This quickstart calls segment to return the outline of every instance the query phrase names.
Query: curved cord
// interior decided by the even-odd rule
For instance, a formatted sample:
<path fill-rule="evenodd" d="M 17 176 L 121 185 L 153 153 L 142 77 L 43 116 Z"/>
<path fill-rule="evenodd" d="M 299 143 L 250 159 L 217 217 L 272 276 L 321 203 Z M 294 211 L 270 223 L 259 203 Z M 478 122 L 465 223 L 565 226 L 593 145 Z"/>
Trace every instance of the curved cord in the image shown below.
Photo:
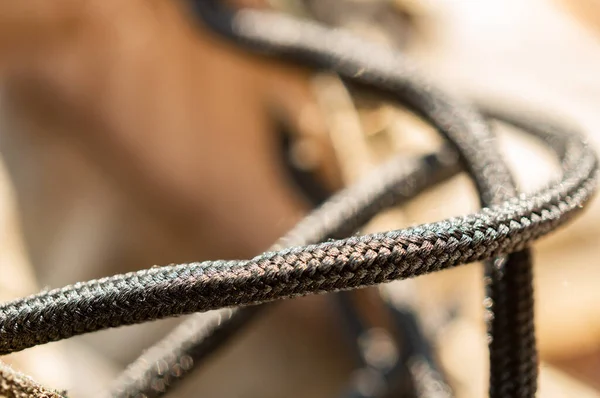
<path fill-rule="evenodd" d="M 214 336 L 221 336 L 217 341 L 222 342 L 227 341 L 222 336 L 231 336 L 231 330 L 242 325 L 250 320 L 252 310 L 258 312 L 259 306 L 237 311 L 225 311 L 224 315 L 216 316 L 207 321 L 200 320 L 202 317 L 193 317 L 172 333 L 158 345 L 138 359 L 118 381 L 112 395 L 117 396 L 135 396 L 139 393 L 144 393 L 150 397 L 161 395 L 171 387 L 175 381 L 182 378 L 216 349 Z M 322 208 L 311 214 L 291 235 L 301 235 L 315 231 L 322 236 L 329 234 L 347 235 L 370 217 L 388 205 L 393 205 L 398 199 L 407 200 L 410 196 L 406 191 L 402 197 L 395 200 L 390 196 L 394 191 L 390 187 L 414 187 L 414 184 L 434 184 L 437 178 L 431 178 L 440 172 L 440 178 L 446 178 L 455 173 L 458 165 L 451 153 L 442 154 L 435 156 L 429 156 L 414 165 L 413 175 L 406 184 L 392 183 L 394 175 L 403 176 L 399 171 L 400 163 L 392 162 L 380 169 L 360 184 L 353 186 L 338 194 Z M 549 142 L 559 156 L 564 158 L 568 153 L 576 153 L 567 149 L 566 133 L 542 117 L 527 119 L 520 115 L 514 115 L 506 111 L 492 110 L 488 108 L 483 111 L 488 116 L 506 120 L 511 124 Z M 424 385 L 419 389 L 430 392 L 431 386 Z M 347 229 L 340 227 L 341 222 L 350 223 Z M 306 241 L 324 239 L 314 236 Z M 205 335 L 214 337 L 204 339 Z M 324 227 L 323 222 L 330 224 Z M 399 182 L 403 178 L 396 177 Z"/>
<path fill-rule="evenodd" d="M 113 326 L 131 324 L 174 315 L 236 305 L 248 305 L 282 298 L 365 286 L 419 275 L 517 250 L 562 224 L 578 211 L 590 197 L 596 183 L 597 163 L 592 151 L 575 136 L 569 141 L 563 164 L 564 180 L 534 194 L 514 198 L 501 205 L 488 208 L 474 214 L 406 229 L 266 253 L 251 260 L 239 261 L 220 261 L 162 267 L 78 284 L 32 296 L 0 306 L 0 352 L 7 353 L 52 341 Z"/>
<path fill-rule="evenodd" d="M 368 178 L 337 193 L 321 206 L 312 212 L 272 248 L 296 246 L 319 242 L 335 236 L 348 236 L 384 209 L 409 200 L 428 188 L 455 175 L 460 170 L 456 155 L 447 148 L 439 152 L 409 162 L 401 155 L 377 169 L 377 178 Z M 233 332 L 250 322 L 265 306 L 254 306 L 246 308 L 221 311 L 211 314 L 208 320 L 202 316 L 195 315 L 185 321 L 166 337 L 136 360 L 117 380 L 110 395 L 118 397 L 134 397 L 141 393 L 149 397 L 156 397 L 164 394 L 217 349 Z"/>
<path fill-rule="evenodd" d="M 155 268 L 67 286 L 0 305 L 0 353 L 6 354 L 44 343 L 106 328 L 137 323 L 165 317 L 238 305 L 251 305 L 283 298 L 355 288 L 416 276 L 520 250 L 529 243 L 561 225 L 579 212 L 590 198 L 597 181 L 597 160 L 590 148 L 575 134 L 568 139 L 562 164 L 563 179 L 535 193 L 516 197 L 473 214 L 400 230 L 362 236 L 265 253 L 250 260 L 234 261 L 212 261 Z"/>
<path fill-rule="evenodd" d="M 232 12 L 227 10 L 217 1 L 200 1 L 194 3 L 206 23 L 214 30 L 238 42 L 271 55 L 283 56 L 335 71 L 348 81 L 385 91 L 395 99 L 399 99 L 430 121 L 455 145 L 475 181 L 483 205 L 498 203 L 516 194 L 516 190 L 508 169 L 490 142 L 493 137 L 481 119 L 469 108 L 444 95 L 415 74 L 397 54 L 339 31 L 329 31 L 323 27 L 272 13 L 251 11 Z M 537 353 L 533 320 L 533 287 L 532 264 L 528 253 L 511 257 L 500 257 L 486 263 L 489 296 L 491 300 L 489 330 L 490 338 L 490 397 L 528 397 L 534 395 L 537 388 Z"/>
<path fill-rule="evenodd" d="M 374 48 L 360 48 L 354 39 L 302 22 L 287 20 L 282 26 L 281 16 L 244 11 L 240 20 L 236 15 L 236 33 L 247 41 L 256 40 L 259 44 L 270 43 L 265 35 L 276 34 L 274 47 L 285 45 L 284 50 L 307 57 L 323 66 L 333 68 L 348 79 L 373 87 L 411 106 L 453 141 L 475 179 L 485 203 L 501 203 L 471 215 L 397 231 L 347 239 L 263 254 L 251 260 L 208 262 L 158 268 L 84 283 L 43 293 L 0 306 L 0 352 L 5 353 L 95 330 L 186 313 L 238 305 L 248 305 L 289 297 L 365 286 L 414 276 L 523 249 L 530 242 L 568 220 L 589 199 L 596 183 L 596 157 L 577 135 L 570 137 L 563 165 L 563 180 L 535 193 L 512 198 L 511 181 L 500 158 L 492 146 L 493 138 L 483 120 L 467 107 L 463 107 L 414 76 L 396 55 Z M 502 394 L 515 397 L 522 391 L 532 394 L 536 381 L 527 380 L 518 390 L 502 390 Z M 499 334 L 498 329 L 492 329 L 494 336 Z M 265 25 L 257 29 L 258 22 Z"/>
<path fill-rule="evenodd" d="M 470 215 L 395 231 L 373 234 L 265 253 L 250 260 L 226 261 L 210 261 L 161 267 L 85 282 L 41 293 L 0 305 L 0 353 L 7 354 L 37 345 L 107 328 L 138 323 L 166 317 L 239 305 L 251 305 L 286 298 L 369 286 L 394 280 L 400 280 L 520 250 L 531 242 L 561 225 L 580 211 L 589 199 L 596 184 L 597 164 L 592 155 L 583 151 L 580 166 L 568 169 L 564 180 L 532 195 L 525 195 Z"/>

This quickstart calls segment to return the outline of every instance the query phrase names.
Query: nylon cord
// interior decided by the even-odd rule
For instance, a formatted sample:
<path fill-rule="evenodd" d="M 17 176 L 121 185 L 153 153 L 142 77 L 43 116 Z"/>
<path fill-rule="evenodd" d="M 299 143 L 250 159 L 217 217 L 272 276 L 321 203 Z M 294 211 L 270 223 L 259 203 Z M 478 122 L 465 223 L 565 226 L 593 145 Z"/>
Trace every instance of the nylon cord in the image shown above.
<path fill-rule="evenodd" d="M 281 298 L 369 285 L 418 275 L 516 250 L 560 225 L 581 208 L 589 198 L 596 183 L 596 159 L 590 149 L 576 138 L 570 141 L 563 165 L 563 180 L 535 194 L 516 197 L 499 206 L 488 208 L 471 215 L 380 234 L 375 234 L 267 253 L 246 261 L 217 261 L 157 268 L 78 284 L 32 296 L 0 306 L 0 352 L 7 353 L 47 342 L 113 326 L 137 323 L 173 315 L 235 305 L 257 303 Z"/>
<path fill-rule="evenodd" d="M 459 170 L 459 164 L 456 156 L 448 147 L 437 153 L 410 161 L 402 156 L 398 156 L 379 168 L 375 174 L 377 178 L 368 178 L 337 193 L 321 206 L 309 214 L 294 228 L 274 245 L 272 249 L 317 243 L 333 237 L 350 235 L 384 209 L 409 200 L 428 188 L 455 175 Z M 141 394 L 151 397 L 161 396 L 165 393 L 223 344 L 237 330 L 252 320 L 266 306 L 255 306 L 238 310 L 230 309 L 211 314 L 209 318 L 196 315 L 185 321 L 172 332 L 133 363 L 118 379 L 110 395 L 118 397 L 134 397 Z M 161 363 L 159 372 L 156 363 Z"/>
<path fill-rule="evenodd" d="M 276 13 L 248 10 L 231 13 L 218 2 L 196 1 L 195 5 L 210 28 L 243 45 L 265 53 L 291 59 L 334 71 L 347 81 L 375 89 L 408 106 L 432 123 L 458 150 L 478 189 L 483 206 L 499 203 L 515 195 L 516 190 L 508 169 L 496 150 L 492 133 L 481 117 L 468 106 L 461 103 L 436 88 L 417 74 L 401 55 L 372 43 L 368 43 L 339 30 L 331 30 L 315 24 L 290 18 Z M 537 354 L 533 318 L 532 265 L 528 255 L 518 256 L 513 259 L 501 257 L 491 260 L 486 264 L 486 272 L 489 277 L 488 294 L 491 300 L 490 344 L 490 397 L 531 397 L 537 389 Z"/>
<path fill-rule="evenodd" d="M 403 161 L 399 158 L 383 166 L 359 184 L 354 185 L 337 194 L 321 208 L 316 210 L 299 224 L 283 241 L 298 243 L 304 239 L 308 242 L 322 240 L 321 236 L 332 235 L 347 235 L 380 211 L 401 201 L 409 199 L 418 192 L 397 191 L 400 189 L 415 188 L 415 184 L 421 184 L 421 189 L 451 176 L 459 169 L 457 158 L 443 151 L 435 156 L 425 157 L 412 166 L 413 174 L 409 181 L 404 184 L 405 178 L 401 166 Z M 117 396 L 133 396 L 142 393 L 150 397 L 163 395 L 178 380 L 182 378 L 218 347 L 214 344 L 214 340 L 205 336 L 232 335 L 231 330 L 239 327 L 253 318 L 249 311 L 258 311 L 259 307 L 237 311 L 226 310 L 224 315 L 218 315 L 208 321 L 193 318 L 187 321 L 155 347 L 138 359 L 118 381 L 112 395 Z M 519 114 L 513 114 L 505 109 L 501 110 L 483 109 L 486 115 L 505 121 L 549 143 L 549 145 L 566 164 L 576 161 L 579 152 L 573 149 L 568 138 L 575 132 L 566 132 L 564 127 L 557 127 L 557 123 L 547 122 L 542 116 L 526 118 Z M 218 338 L 221 344 L 228 339 Z M 168 371 L 173 367 L 178 369 L 174 372 Z M 159 373 L 156 363 L 161 364 Z M 393 198 L 400 193 L 400 198 Z M 187 365 L 181 367 L 181 362 Z"/>
<path fill-rule="evenodd" d="M 210 27 L 233 39 L 271 54 L 288 56 L 333 70 L 350 80 L 369 84 L 384 79 L 389 84 L 388 68 L 399 66 L 392 60 L 398 56 L 342 33 L 325 35 L 323 28 L 276 15 L 244 10 L 236 14 L 229 13 L 217 2 L 198 1 L 195 5 Z M 489 279 L 488 292 L 492 305 L 489 309 L 490 351 L 490 397 L 514 396 L 519 397 L 533 396 L 537 387 L 537 354 L 533 318 L 533 278 L 530 254 L 515 254 L 512 261 L 506 258 L 498 258 L 487 263 L 486 270 Z M 484 205 L 500 201 L 515 193 L 508 169 L 494 153 L 478 150 L 472 151 L 475 140 L 461 141 L 461 135 L 451 131 L 446 136 L 456 144 L 475 179 Z M 415 97 L 414 87 L 401 81 L 397 89 L 409 91 L 408 97 L 413 99 L 413 107 L 428 106 L 435 112 L 435 104 L 426 104 L 433 97 L 444 100 L 444 96 L 436 92 Z M 485 140 L 485 129 L 475 123 L 470 124 L 475 134 L 472 138 Z M 496 190 L 485 183 L 497 184 Z M 427 83 L 420 82 L 422 87 L 427 87 Z M 413 75 L 413 81 L 420 81 Z M 467 116 L 470 111 L 465 107 Z"/>
<path fill-rule="evenodd" d="M 244 306 L 304 295 L 351 289 L 416 276 L 475 261 L 497 258 L 491 277 L 495 320 L 492 325 L 490 397 L 532 397 L 536 387 L 535 339 L 533 334 L 531 272 L 528 252 L 503 259 L 502 254 L 522 251 L 533 241 L 564 223 L 581 210 L 596 188 L 597 162 L 594 154 L 577 133 L 562 137 L 557 131 L 532 132 L 542 137 L 562 158 L 562 178 L 533 194 L 517 196 L 506 166 L 494 147 L 494 138 L 484 120 L 478 113 L 436 89 L 417 75 L 399 55 L 336 31 L 266 12 L 242 11 L 229 16 L 219 11 L 212 16 L 212 28 L 257 49 L 301 60 L 322 68 L 333 70 L 349 81 L 373 89 L 406 105 L 425 118 L 452 142 L 475 181 L 486 208 L 473 214 L 400 230 L 349 238 L 265 253 L 250 260 L 234 261 L 216 261 L 168 266 L 76 284 L 0 305 L 0 353 L 4 354 L 88 332 L 182 314 L 234 306 Z"/>

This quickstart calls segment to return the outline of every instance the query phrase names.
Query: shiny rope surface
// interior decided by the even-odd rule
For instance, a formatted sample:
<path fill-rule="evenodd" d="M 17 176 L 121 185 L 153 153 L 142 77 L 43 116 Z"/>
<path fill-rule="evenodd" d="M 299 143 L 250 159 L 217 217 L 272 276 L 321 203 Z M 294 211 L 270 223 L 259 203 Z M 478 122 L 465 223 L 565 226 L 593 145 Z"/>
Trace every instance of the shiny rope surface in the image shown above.
<path fill-rule="evenodd" d="M 484 119 L 477 111 L 449 96 L 418 76 L 400 55 L 340 32 L 268 12 L 244 11 L 231 14 L 206 3 L 197 3 L 211 28 L 256 50 L 309 63 L 314 66 L 334 71 L 353 84 L 376 91 L 409 107 L 438 129 L 453 145 L 468 172 L 473 176 L 485 208 L 473 214 L 400 230 L 330 241 L 268 252 L 249 260 L 207 262 L 167 266 L 76 284 L 0 305 L 0 353 L 7 353 L 93 331 L 189 313 L 236 306 L 246 306 L 304 295 L 352 289 L 416 276 L 471 262 L 492 259 L 488 266 L 494 318 L 490 332 L 493 338 L 490 355 L 492 371 L 490 393 L 492 397 L 530 397 L 535 393 L 537 368 L 532 316 L 531 266 L 528 252 L 522 252 L 531 242 L 553 230 L 579 212 L 590 198 L 596 186 L 597 162 L 595 154 L 577 133 L 565 134 L 550 126 L 542 131 L 539 125 L 520 119 L 514 122 L 543 139 L 561 158 L 562 177 L 533 194 L 517 195 L 507 167 L 496 150 L 494 137 Z M 306 242 L 319 239 L 306 231 Z M 521 252 L 504 258 L 505 253 Z"/>

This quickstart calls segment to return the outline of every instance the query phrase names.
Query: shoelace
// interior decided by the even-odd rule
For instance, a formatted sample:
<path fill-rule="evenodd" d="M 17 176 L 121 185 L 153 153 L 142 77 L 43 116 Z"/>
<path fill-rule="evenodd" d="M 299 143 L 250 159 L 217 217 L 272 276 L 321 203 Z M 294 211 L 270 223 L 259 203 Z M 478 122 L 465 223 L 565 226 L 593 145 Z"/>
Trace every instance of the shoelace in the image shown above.
<path fill-rule="evenodd" d="M 451 149 L 447 148 L 437 153 L 409 162 L 401 155 L 382 166 L 376 174 L 376 178 L 367 178 L 360 183 L 341 191 L 307 216 L 271 249 L 275 250 L 284 247 L 299 246 L 320 242 L 336 236 L 346 236 L 351 234 L 384 209 L 411 199 L 424 190 L 458 173 L 459 167 L 457 158 Z M 238 330 L 254 318 L 266 306 L 255 306 L 238 310 L 227 309 L 220 312 L 208 314 L 210 318 L 195 316 L 185 321 L 162 341 L 148 351 L 130 367 L 119 379 L 111 395 L 127 397 L 142 393 L 149 397 L 162 395 L 172 386 L 176 380 L 181 379 L 195 366 L 199 364 Z M 154 364 L 161 363 L 159 372 Z"/>
<path fill-rule="evenodd" d="M 371 65 L 356 65 L 356 57 L 351 50 L 369 52 L 370 44 L 340 33 L 329 34 L 317 26 L 290 20 L 273 14 L 266 15 L 251 11 L 244 11 L 230 15 L 215 2 L 196 2 L 197 6 L 206 23 L 215 30 L 237 41 L 266 52 L 271 55 L 281 55 L 309 62 L 318 66 L 334 70 L 350 81 L 360 80 L 361 75 L 368 71 L 381 79 L 385 85 L 391 79 L 383 72 L 387 68 L 397 66 L 394 62 L 380 63 L 374 73 Z M 532 396 L 536 390 L 537 358 L 533 325 L 533 301 L 531 283 L 531 268 L 529 256 L 525 253 L 514 256 L 514 262 L 508 271 L 503 259 L 497 259 L 495 263 L 488 267 L 492 282 L 489 289 L 495 307 L 490 308 L 492 323 L 489 331 L 493 338 L 490 348 L 491 373 L 490 396 Z M 151 365 L 145 367 L 133 366 L 124 378 L 144 391 L 159 395 L 175 381 L 187 373 L 186 371 L 169 372 L 170 365 L 177 364 L 180 357 L 191 358 L 193 363 L 200 361 L 213 351 L 215 347 L 205 348 L 214 337 L 222 334 L 220 330 L 227 331 L 227 336 L 231 336 L 231 324 L 239 328 L 241 319 L 249 320 L 253 317 L 230 311 L 214 322 L 194 326 L 194 319 L 182 327 L 188 329 L 188 339 L 173 334 L 162 343 L 165 355 L 158 357 L 167 370 L 164 374 L 157 374 Z M 521 127 L 530 127 L 542 137 L 549 138 L 533 122 L 521 121 L 514 116 L 509 119 Z M 394 54 L 380 54 L 385 50 L 375 49 L 375 55 L 394 58 Z M 139 363 L 155 364 L 144 356 Z M 546 126 L 557 135 L 557 127 Z M 369 64 L 369 57 L 363 57 L 363 64 Z M 212 336 L 205 342 L 201 336 Z M 409 71 L 408 79 L 415 78 Z M 516 297 L 510 298 L 508 291 Z M 359 73 L 352 74 L 352 68 Z M 558 154 L 561 147 L 555 147 Z M 500 184 L 498 189 L 503 189 L 504 185 Z M 480 173 L 485 173 L 485 166 Z M 469 165 L 468 156 L 465 160 Z M 429 85 L 424 85 L 426 91 Z M 132 386 L 126 382 L 122 384 Z"/>
<path fill-rule="evenodd" d="M 452 176 L 458 171 L 459 166 L 457 158 L 447 151 L 442 151 L 408 164 L 400 157 L 391 161 L 360 183 L 342 191 L 308 216 L 280 241 L 296 244 L 303 240 L 308 242 L 323 240 L 332 235 L 350 233 L 383 209 L 409 199 L 431 186 Z M 147 396 L 160 396 L 212 353 L 238 329 L 252 319 L 265 306 L 255 306 L 238 310 L 226 310 L 212 314 L 208 320 L 196 317 L 187 320 L 165 339 L 150 350 L 128 369 L 115 385 L 112 396 L 136 396 L 141 393 Z M 529 120 L 510 114 L 492 114 L 496 118 L 504 120 L 544 140 L 562 160 L 564 182 L 569 174 L 579 174 L 579 192 L 588 199 L 595 186 L 596 162 L 594 155 L 577 134 L 540 119 Z M 499 222 L 505 226 L 504 238 L 514 239 L 524 246 L 520 233 L 513 235 L 509 229 L 517 232 L 521 223 L 531 226 L 530 222 L 518 217 L 510 218 L 503 217 Z M 549 207 L 538 208 L 530 214 L 535 222 L 541 217 L 548 217 L 552 208 L 558 206 L 566 211 L 566 202 L 547 197 Z M 572 169 L 580 151 L 586 152 L 592 164 L 583 174 Z M 480 234 L 480 242 L 471 242 L 473 247 L 483 248 L 491 242 L 484 242 L 482 233 L 493 234 L 492 241 L 499 236 L 486 228 L 478 227 L 469 233 L 475 235 Z M 566 213 L 555 214 L 557 223 Z M 550 188 L 537 194 L 550 195 Z M 465 218 L 448 221 L 460 223 Z M 518 201 L 515 197 L 506 206 Z M 424 389 L 430 393 L 432 387 Z M 548 228 L 559 226 L 554 224 Z"/>
<path fill-rule="evenodd" d="M 489 293 L 493 303 L 490 330 L 490 397 L 531 397 L 536 390 L 537 360 L 533 327 L 533 305 L 530 256 L 525 249 L 531 242 L 558 227 L 580 211 L 595 190 L 597 175 L 597 158 L 578 133 L 541 122 L 500 114 L 502 119 L 527 130 L 544 141 L 561 159 L 562 177 L 532 195 L 517 194 L 505 164 L 496 150 L 494 136 L 480 113 L 444 93 L 416 74 L 400 55 L 340 32 L 268 12 L 246 10 L 233 13 L 210 2 L 196 2 L 200 14 L 212 29 L 255 50 L 334 71 L 353 85 L 375 91 L 408 107 L 434 126 L 452 144 L 466 170 L 472 175 L 485 208 L 473 214 L 400 230 L 304 245 L 343 232 L 350 233 L 367 220 L 369 212 L 392 204 L 394 200 L 412 196 L 428 186 L 419 176 L 415 185 L 400 183 L 404 176 L 389 166 L 387 182 L 383 171 L 376 173 L 359 188 L 355 186 L 336 196 L 315 212 L 321 212 L 320 220 L 308 217 L 281 243 L 295 247 L 265 253 L 250 260 L 232 261 L 213 261 L 156 268 L 77 284 L 35 295 L 0 306 L 0 353 L 7 353 L 93 331 L 189 313 L 229 307 L 254 305 L 285 298 L 357 288 L 416 276 L 475 261 L 488 260 Z M 207 335 L 189 333 L 180 340 L 182 351 L 171 350 L 174 356 L 180 354 L 179 371 L 194 367 L 193 352 L 200 347 L 209 351 L 228 328 L 236 330 L 234 319 L 253 316 L 246 310 L 228 310 L 236 315 Z M 362 213 L 355 206 L 357 198 L 365 204 Z"/>

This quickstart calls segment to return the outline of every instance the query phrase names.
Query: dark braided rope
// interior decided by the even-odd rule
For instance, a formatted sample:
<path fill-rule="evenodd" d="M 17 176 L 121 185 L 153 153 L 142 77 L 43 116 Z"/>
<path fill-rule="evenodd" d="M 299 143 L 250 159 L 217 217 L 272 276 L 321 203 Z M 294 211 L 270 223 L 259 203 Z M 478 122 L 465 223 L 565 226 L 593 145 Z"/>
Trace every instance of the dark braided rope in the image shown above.
<path fill-rule="evenodd" d="M 31 297 L 0 307 L 2 352 L 9 352 L 29 346 L 111 326 L 134 323 L 165 316 L 232 305 L 248 304 L 305 294 L 357 287 L 413 276 L 466 262 L 475 261 L 524 248 L 528 242 L 546 233 L 568 219 L 589 197 L 595 185 L 596 161 L 592 152 L 575 138 L 572 147 L 580 154 L 578 163 L 563 162 L 565 180 L 535 194 L 512 199 L 500 206 L 494 206 L 473 215 L 408 229 L 266 254 L 249 261 L 233 262 L 213 262 L 156 269 L 84 283 Z M 454 124 L 453 117 L 460 123 L 465 114 L 458 112 L 443 116 L 427 117 L 442 130 L 446 126 L 456 134 L 464 127 L 474 127 L 463 123 Z M 455 141 L 465 160 L 470 160 L 463 143 Z M 424 104 L 417 101 L 412 103 L 415 109 Z M 482 124 L 474 123 L 485 132 Z M 424 105 L 436 105 L 435 100 Z M 408 89 L 408 96 L 415 94 Z"/>
<path fill-rule="evenodd" d="M 134 396 L 139 392 L 152 396 L 158 396 L 164 394 L 176 381 L 181 379 L 200 362 L 233 335 L 234 330 L 240 328 L 253 318 L 248 313 L 233 311 L 225 311 L 214 316 L 207 320 L 195 318 L 188 320 L 165 339 L 149 350 L 133 364 L 129 368 L 118 380 L 113 395 L 128 396 Z M 321 228 L 313 228 L 313 238 L 287 241 L 293 242 L 297 245 L 323 240 L 327 234 L 319 235 Z M 347 213 L 336 216 L 330 215 L 328 219 L 348 221 L 361 213 Z M 332 230 L 329 236 L 342 237 L 350 234 L 355 228 L 346 228 L 345 232 Z M 203 12 L 205 18 L 215 14 Z M 379 202 L 373 198 L 371 207 Z M 367 188 L 364 192 L 372 192 L 372 188 Z M 320 213 L 326 214 L 328 210 L 324 209 Z M 218 2 L 213 2 L 215 6 L 219 6 Z M 183 361 L 187 366 L 180 366 Z M 304 233 L 309 232 L 305 227 Z M 198 5 L 205 6 L 205 2 Z M 259 312 L 253 309 L 254 314 Z M 361 224 L 357 222 L 356 227 Z"/>
<path fill-rule="evenodd" d="M 487 264 L 487 275 L 491 275 L 491 279 L 486 278 L 488 295 L 492 300 L 492 306 L 487 308 L 487 319 L 491 319 L 488 331 L 492 341 L 489 345 L 490 349 L 490 397 L 534 397 L 536 390 L 536 385 L 530 382 L 524 375 L 537 376 L 537 352 L 535 348 L 533 293 L 533 271 L 531 253 L 527 251 L 522 251 L 511 256 L 513 263 L 506 263 L 506 258 L 499 258 Z M 563 165 L 577 161 L 577 151 L 570 151 L 561 136 L 578 134 L 566 127 L 561 128 L 560 124 L 550 122 L 547 117 L 535 117 L 530 113 L 516 113 L 505 108 L 500 110 L 483 109 L 489 115 L 507 121 L 514 126 L 544 138 L 559 156 L 563 158 Z M 492 283 L 499 278 L 505 283 Z"/>
<path fill-rule="evenodd" d="M 469 109 L 446 98 L 443 94 L 430 87 L 397 59 L 398 55 L 381 49 L 340 32 L 329 33 L 322 27 L 285 18 L 278 15 L 245 11 L 235 15 L 220 7 L 219 2 L 202 0 L 194 3 L 210 27 L 232 39 L 271 54 L 286 56 L 333 70 L 348 80 L 390 91 L 435 124 L 437 115 L 438 127 L 443 133 L 447 124 L 443 112 L 461 112 L 466 129 L 462 131 L 446 131 L 447 138 L 454 142 L 475 179 L 483 204 L 497 203 L 516 193 L 507 168 L 497 156 L 493 146 L 485 147 L 491 137 Z M 529 254 L 515 255 L 514 259 L 498 258 L 487 263 L 486 270 L 491 305 L 489 309 L 490 359 L 490 397 L 514 396 L 519 397 L 533 396 L 537 387 L 537 355 L 533 317 L 532 265 Z"/>
<path fill-rule="evenodd" d="M 458 166 L 455 156 L 442 152 L 436 156 L 428 156 L 412 166 L 413 171 L 404 175 L 401 160 L 395 160 L 382 167 L 369 178 L 340 192 L 321 208 L 313 212 L 285 237 L 281 241 L 281 245 L 306 243 L 323 240 L 325 236 L 346 236 L 384 208 L 408 199 L 422 189 L 454 174 Z M 259 307 L 238 311 L 227 310 L 215 315 L 207 321 L 193 318 L 185 322 L 159 344 L 138 359 L 118 381 L 112 396 L 135 396 L 140 393 L 150 397 L 163 395 L 178 380 L 182 378 L 230 337 L 233 331 L 252 319 Z M 485 113 L 514 125 L 547 142 L 566 163 L 576 161 L 579 152 L 572 149 L 568 150 L 567 137 L 572 133 L 554 123 L 544 122 L 545 118 L 538 117 L 527 120 L 521 115 L 512 115 L 505 110 L 501 112 L 487 109 Z"/>
<path fill-rule="evenodd" d="M 194 3 L 206 23 L 214 30 L 239 43 L 267 54 L 280 56 L 334 71 L 346 81 L 373 89 L 407 105 L 437 127 L 456 147 L 475 182 L 483 205 L 497 204 L 517 194 L 516 189 L 508 169 L 495 148 L 493 135 L 481 117 L 469 107 L 450 97 L 419 76 L 400 54 L 359 39 L 339 30 L 331 30 L 313 23 L 293 19 L 279 14 L 246 10 L 231 13 L 218 2 L 201 0 Z M 517 255 L 513 261 L 509 258 L 492 259 L 485 265 L 489 282 L 488 292 L 491 304 L 489 329 L 490 341 L 490 397 L 531 397 L 537 389 L 537 354 L 534 325 L 526 316 L 533 314 L 532 266 L 528 256 Z M 519 304 L 518 309 L 523 312 L 515 312 L 515 301 Z M 518 295 L 514 300 L 510 295 Z"/>
<path fill-rule="evenodd" d="M 455 175 L 460 170 L 457 156 L 448 147 L 441 151 L 412 161 L 400 155 L 379 168 L 373 176 L 341 191 L 307 216 L 273 246 L 271 250 L 320 242 L 330 238 L 350 235 L 383 210 L 413 198 L 426 189 Z M 131 365 L 118 379 L 110 395 L 117 397 L 134 397 L 141 393 L 150 398 L 163 395 L 231 337 L 233 333 L 252 320 L 266 306 L 254 306 L 238 310 L 230 309 L 211 313 L 209 318 L 196 315 L 185 321 L 161 341 L 146 352 Z"/>
<path fill-rule="evenodd" d="M 155 268 L 76 284 L 0 305 L 0 353 L 5 354 L 52 341 L 106 328 L 138 323 L 159 318 L 232 306 L 247 305 L 310 294 L 350 289 L 411 277 L 520 250 L 529 243 L 559 226 L 581 210 L 596 186 L 597 164 L 593 151 L 575 135 L 569 139 L 563 167 L 563 179 L 531 195 L 522 195 L 470 215 L 396 231 L 368 235 L 262 254 L 250 260 L 236 261 L 212 261 Z"/>

